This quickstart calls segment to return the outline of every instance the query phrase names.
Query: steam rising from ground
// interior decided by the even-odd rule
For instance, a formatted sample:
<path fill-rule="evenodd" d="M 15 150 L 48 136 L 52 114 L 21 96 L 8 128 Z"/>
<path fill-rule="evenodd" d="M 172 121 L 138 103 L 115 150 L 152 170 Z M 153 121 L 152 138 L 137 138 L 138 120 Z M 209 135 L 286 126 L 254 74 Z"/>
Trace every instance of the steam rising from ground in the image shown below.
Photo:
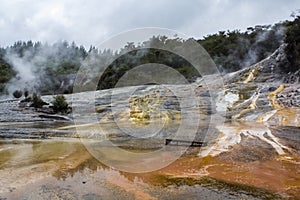
<path fill-rule="evenodd" d="M 264 51 L 265 50 L 258 45 L 261 43 L 263 43 L 273 38 L 282 43 L 284 38 L 286 28 L 284 26 L 280 26 L 272 31 L 271 27 L 267 27 L 267 31 L 262 32 L 258 34 L 255 38 L 255 42 L 250 46 L 246 59 L 241 62 L 241 66 L 246 67 L 247 67 L 259 61 L 260 61 L 261 58 L 258 58 L 257 53 L 260 52 Z M 274 52 L 264 52 L 267 54 L 263 57 L 265 58 L 273 53 Z M 240 41 L 248 43 L 250 41 Z"/>
<path fill-rule="evenodd" d="M 81 63 L 83 59 L 83 55 L 86 53 L 83 47 L 78 48 L 73 42 L 71 46 L 66 42 L 59 42 L 52 45 L 37 43 L 33 44 L 30 40 L 29 42 L 21 44 L 16 44 L 12 47 L 7 49 L 5 56 L 5 60 L 12 66 L 14 71 L 16 72 L 16 76 L 10 80 L 6 86 L 7 89 L 10 94 L 16 90 L 22 90 L 26 89 L 31 92 L 41 92 L 41 88 L 55 86 L 55 88 L 51 88 L 53 93 L 55 93 L 55 89 L 59 88 L 62 80 L 58 81 L 59 77 L 58 76 L 65 73 L 67 75 L 73 72 L 76 72 Z M 66 71 L 59 72 L 63 69 Z"/>
<path fill-rule="evenodd" d="M 13 53 L 6 55 L 6 58 L 16 72 L 17 74 L 6 86 L 10 94 L 14 92 L 12 91 L 23 89 L 34 90 L 34 89 L 38 84 L 39 83 L 38 78 L 38 74 L 34 73 L 37 67 L 34 62 L 28 60 L 20 57 L 17 55 Z"/>

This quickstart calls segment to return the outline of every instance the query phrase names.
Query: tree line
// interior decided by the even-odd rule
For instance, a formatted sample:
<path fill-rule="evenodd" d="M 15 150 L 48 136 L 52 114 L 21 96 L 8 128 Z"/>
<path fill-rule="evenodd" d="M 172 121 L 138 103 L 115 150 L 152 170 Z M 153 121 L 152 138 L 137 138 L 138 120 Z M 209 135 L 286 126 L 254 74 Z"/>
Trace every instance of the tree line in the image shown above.
<path fill-rule="evenodd" d="M 168 51 L 151 48 L 146 49 L 142 48 L 146 44 L 152 43 L 156 46 L 168 47 L 167 49 L 180 47 L 188 44 L 189 40 L 195 41 L 202 45 L 212 58 L 221 72 L 231 72 L 241 69 L 257 62 L 265 58 L 274 52 L 283 43 L 287 44 L 285 51 L 287 55 L 287 61 L 281 65 L 282 71 L 286 73 L 298 71 L 300 67 L 300 17 L 298 16 L 292 21 L 285 21 L 273 25 L 269 25 L 250 27 L 244 32 L 239 30 L 227 31 L 221 31 L 198 40 L 192 38 L 185 40 L 178 38 L 168 38 L 165 36 L 154 36 L 140 45 L 129 41 L 123 48 L 118 51 L 113 51 L 109 49 L 100 50 L 93 46 L 87 50 L 82 46 L 78 46 L 73 42 L 62 41 L 50 45 L 39 42 L 26 41 L 28 42 L 19 41 L 8 47 L 4 47 L 0 48 L 0 93 L 7 93 L 7 84 L 15 84 L 11 81 L 22 79 L 22 74 L 18 71 L 14 65 L 13 58 L 19 58 L 28 64 L 23 67 L 29 67 L 34 75 L 41 81 L 34 88 L 35 92 L 42 94 L 67 93 L 73 92 L 71 85 L 62 85 L 69 79 L 74 79 L 77 72 L 83 61 L 92 56 L 99 61 L 97 66 L 101 67 L 101 60 L 109 58 L 114 58 L 114 60 L 104 72 L 98 84 L 98 89 L 105 89 L 114 87 L 117 81 L 129 70 L 142 64 L 151 63 L 157 63 L 164 64 L 173 68 L 186 77 L 190 82 L 194 81 L 196 77 L 200 76 L 187 60 Z M 128 53 L 123 54 L 124 50 Z"/>

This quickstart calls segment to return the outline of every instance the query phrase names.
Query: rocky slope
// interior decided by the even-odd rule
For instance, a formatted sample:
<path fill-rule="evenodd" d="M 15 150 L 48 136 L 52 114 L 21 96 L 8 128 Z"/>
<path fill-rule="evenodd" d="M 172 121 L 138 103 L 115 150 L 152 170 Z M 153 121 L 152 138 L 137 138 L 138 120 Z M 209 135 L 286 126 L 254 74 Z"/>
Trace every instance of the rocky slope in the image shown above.
<path fill-rule="evenodd" d="M 138 185 L 137 180 L 141 180 L 143 188 L 153 186 L 155 192 L 162 190 L 161 186 L 169 184 L 176 189 L 170 189 L 176 193 L 182 185 L 189 191 L 199 184 L 205 188 L 216 188 L 217 193 L 224 197 L 229 193 L 232 198 L 262 199 L 271 198 L 299 199 L 300 189 L 299 185 L 300 143 L 300 93 L 299 72 L 284 75 L 277 69 L 284 57 L 283 46 L 268 58 L 254 65 L 233 73 L 212 75 L 203 77 L 192 84 L 184 85 L 166 85 L 138 86 L 66 95 L 67 101 L 73 105 L 73 113 L 66 116 L 49 114 L 42 110 L 18 106 L 18 101 L 7 100 L 0 102 L 0 137 L 4 139 L 0 143 L 0 176 L 6 185 L 2 189 L 6 198 L 14 195 L 10 190 L 18 190 L 17 195 L 22 196 L 28 182 L 39 187 L 52 176 L 56 178 L 61 174 L 71 182 L 83 178 L 89 182 L 98 182 L 89 174 L 106 175 L 106 170 L 102 171 L 103 164 L 99 163 L 93 158 L 93 170 L 89 172 L 91 162 L 89 153 L 77 148 L 64 137 L 76 137 L 97 139 L 97 148 L 104 152 L 102 159 L 113 160 L 115 165 L 111 169 L 116 175 L 115 180 L 108 176 L 104 181 L 123 191 L 130 191 Z M 184 152 L 179 159 L 164 168 L 148 173 L 135 174 L 116 171 L 119 163 L 135 167 L 141 163 L 154 160 L 149 158 L 133 164 L 105 144 L 106 139 L 125 151 L 143 153 L 167 148 L 169 153 Z M 165 139 L 169 138 L 192 139 L 188 134 L 196 130 L 194 140 L 207 142 L 207 146 L 199 148 L 174 147 L 166 147 Z M 232 186 L 224 193 L 219 193 L 219 185 L 203 183 L 203 176 Z M 14 177 L 23 177 L 20 182 L 6 177 L 14 169 Z M 26 168 L 18 165 L 20 158 L 26 158 Z M 51 102 L 53 96 L 42 96 L 44 101 Z M 76 180 L 73 176 L 77 168 L 81 170 Z M 90 151 L 94 147 L 81 142 Z M 125 179 L 126 185 L 119 184 L 119 179 Z M 190 197 L 190 192 L 184 192 L 182 197 Z M 161 153 L 159 161 L 163 160 L 164 153 Z M 62 182 L 54 183 L 60 187 Z M 191 98 L 191 91 L 196 95 Z M 15 152 L 16 147 L 21 150 Z M 66 149 L 72 150 L 70 154 Z M 192 193 L 197 196 L 202 194 Z M 78 157 L 83 158 L 79 162 Z M 26 141 L 20 140 L 25 137 Z M 72 186 L 75 194 L 76 189 Z M 84 152 L 84 156 L 79 156 Z"/>
<path fill-rule="evenodd" d="M 300 70 L 292 74 L 284 74 L 279 70 L 279 66 L 285 58 L 284 51 L 284 44 L 279 49 L 274 52 L 271 56 L 254 65 L 239 71 L 221 76 L 218 78 L 223 78 L 224 86 L 223 90 L 216 96 L 216 104 L 221 101 L 221 103 L 227 105 L 222 109 L 226 111 L 226 116 L 228 119 L 242 121 L 256 121 L 282 123 L 286 125 L 290 125 L 299 126 L 298 116 L 300 104 L 300 86 L 299 82 L 300 74 Z"/>

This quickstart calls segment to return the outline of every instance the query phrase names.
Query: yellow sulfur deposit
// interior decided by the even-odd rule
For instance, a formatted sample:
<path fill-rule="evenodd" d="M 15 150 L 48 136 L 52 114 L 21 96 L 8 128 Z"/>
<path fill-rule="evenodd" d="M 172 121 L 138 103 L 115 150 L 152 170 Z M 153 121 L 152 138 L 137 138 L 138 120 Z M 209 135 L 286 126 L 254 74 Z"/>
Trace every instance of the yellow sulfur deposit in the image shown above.
<path fill-rule="evenodd" d="M 258 69 L 255 69 L 251 70 L 252 71 L 248 74 L 247 78 L 243 81 L 243 83 L 247 83 L 255 79 L 255 77 L 258 73 Z"/>
<path fill-rule="evenodd" d="M 286 85 L 281 84 L 283 85 L 281 85 L 274 91 L 268 94 L 270 102 L 272 105 L 274 109 L 278 109 L 282 108 L 277 102 L 275 98 L 277 94 L 284 90 L 285 86 Z"/>
<path fill-rule="evenodd" d="M 281 108 L 283 109 L 275 110 L 271 111 L 264 114 L 258 118 L 258 121 L 261 122 L 266 122 L 266 121 L 277 124 L 285 126 L 294 126 L 299 127 L 300 125 L 300 109 L 298 108 Z"/>
<path fill-rule="evenodd" d="M 166 98 L 166 96 L 162 96 L 160 91 L 151 91 L 150 93 L 136 97 L 131 97 L 130 102 L 130 118 L 135 121 L 147 121 L 153 119 L 162 119 L 166 120 L 175 119 L 181 119 L 181 112 L 177 112 L 174 110 L 169 110 L 161 109 L 161 106 Z M 171 92 L 169 89 L 164 92 L 169 93 Z"/>
<path fill-rule="evenodd" d="M 269 100 L 274 109 L 275 110 L 273 110 L 262 115 L 258 117 L 257 121 L 260 122 L 270 122 L 286 126 L 300 126 L 300 111 L 299 107 L 293 108 L 285 108 L 277 103 L 276 99 L 276 95 L 281 92 L 285 89 L 285 85 L 280 85 L 276 90 L 268 94 L 269 98 Z"/>

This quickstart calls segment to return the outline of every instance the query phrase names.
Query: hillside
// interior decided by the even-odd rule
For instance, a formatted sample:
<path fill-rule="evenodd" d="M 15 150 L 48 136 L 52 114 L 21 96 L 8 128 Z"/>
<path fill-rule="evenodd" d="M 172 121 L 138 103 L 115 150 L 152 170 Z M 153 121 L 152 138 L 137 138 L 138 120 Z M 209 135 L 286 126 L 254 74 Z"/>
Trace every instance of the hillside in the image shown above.
<path fill-rule="evenodd" d="M 73 81 L 80 66 L 88 59 L 94 59 L 97 66 L 101 69 L 105 64 L 106 60 L 114 60 L 101 77 L 98 85 L 98 89 L 106 89 L 114 87 L 117 81 L 129 70 L 137 66 L 148 63 L 157 63 L 166 65 L 173 68 L 186 77 L 188 81 L 193 82 L 200 76 L 187 61 L 180 57 L 169 52 L 157 49 L 143 49 L 144 46 L 152 43 L 158 46 L 163 46 L 169 48 L 180 48 L 188 43 L 189 40 L 194 40 L 193 38 L 186 40 L 179 38 L 168 38 L 164 36 L 154 36 L 141 44 L 135 44 L 129 41 L 118 53 L 111 50 L 99 50 L 92 46 L 87 50 L 82 46 L 77 46 L 74 42 L 70 44 L 65 41 L 58 42 L 50 45 L 32 41 L 24 42 L 20 41 L 9 47 L 0 48 L 0 94 L 11 94 L 16 90 L 29 90 L 30 93 L 36 92 L 42 94 L 48 94 L 71 93 Z M 225 73 L 233 72 L 242 69 L 260 61 L 271 55 L 282 44 L 286 43 L 285 51 L 287 55 L 287 59 L 281 61 L 280 66 L 276 69 L 285 74 L 294 73 L 299 69 L 300 42 L 299 35 L 299 17 L 295 17 L 294 21 L 287 21 L 278 23 L 274 25 L 270 25 L 250 27 L 244 32 L 236 30 L 232 31 L 221 31 L 215 34 L 207 36 L 196 41 L 203 46 L 215 62 L 220 72 Z M 131 51 L 122 56 L 123 50 Z"/>

